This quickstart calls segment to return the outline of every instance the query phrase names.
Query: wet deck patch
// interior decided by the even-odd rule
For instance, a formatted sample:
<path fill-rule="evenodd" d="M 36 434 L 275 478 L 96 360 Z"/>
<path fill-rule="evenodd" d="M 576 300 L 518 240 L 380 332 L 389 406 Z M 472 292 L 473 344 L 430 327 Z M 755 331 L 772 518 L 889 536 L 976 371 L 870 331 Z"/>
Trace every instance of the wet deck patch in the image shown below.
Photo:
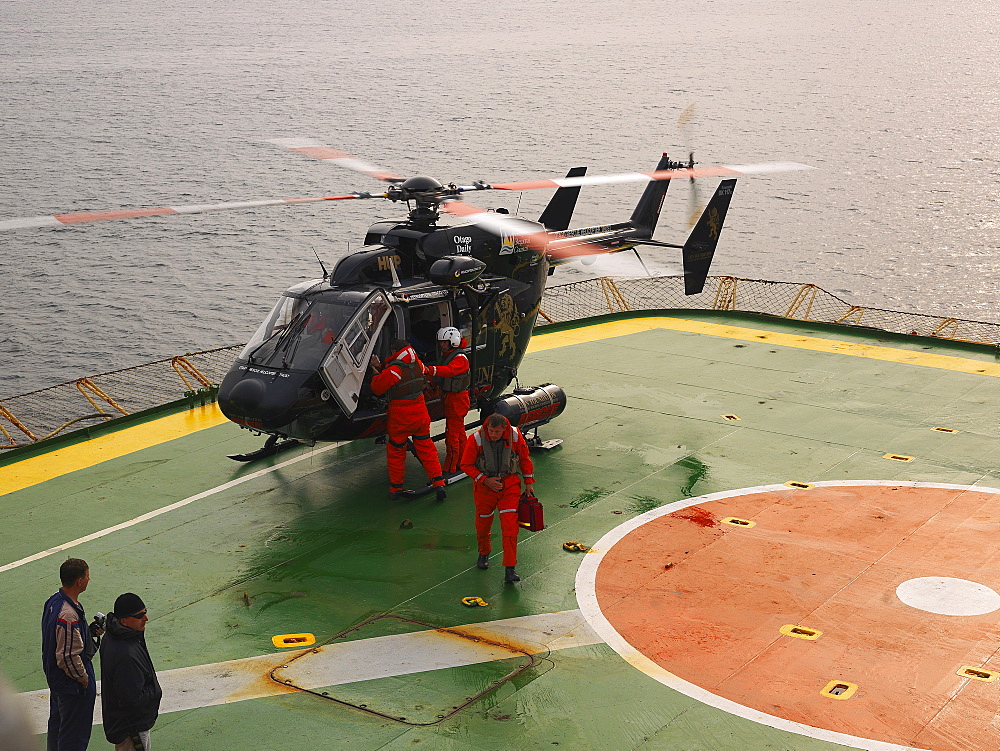
<path fill-rule="evenodd" d="M 967 486 L 898 482 L 826 482 L 805 492 L 777 484 L 686 500 L 649 511 L 608 533 L 585 559 L 577 579 L 581 607 L 593 627 L 625 659 L 663 683 L 704 702 L 767 725 L 858 748 L 915 748 L 943 751 L 994 748 L 1000 684 L 973 679 L 1000 670 L 999 575 L 993 538 L 1000 490 Z M 817 639 L 788 638 L 788 624 L 805 624 L 820 635 Z M 754 521 L 753 527 L 722 524 L 729 517 Z"/>

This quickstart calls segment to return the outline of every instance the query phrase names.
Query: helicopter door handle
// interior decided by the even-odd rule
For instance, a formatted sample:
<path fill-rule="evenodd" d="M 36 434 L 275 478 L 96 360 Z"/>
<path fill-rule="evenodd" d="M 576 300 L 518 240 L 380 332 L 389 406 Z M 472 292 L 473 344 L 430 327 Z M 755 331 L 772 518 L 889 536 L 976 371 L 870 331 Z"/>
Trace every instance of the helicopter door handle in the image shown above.
<path fill-rule="evenodd" d="M 351 396 L 354 402 L 358 402 L 359 398 L 359 395 L 355 393 L 352 393 Z"/>

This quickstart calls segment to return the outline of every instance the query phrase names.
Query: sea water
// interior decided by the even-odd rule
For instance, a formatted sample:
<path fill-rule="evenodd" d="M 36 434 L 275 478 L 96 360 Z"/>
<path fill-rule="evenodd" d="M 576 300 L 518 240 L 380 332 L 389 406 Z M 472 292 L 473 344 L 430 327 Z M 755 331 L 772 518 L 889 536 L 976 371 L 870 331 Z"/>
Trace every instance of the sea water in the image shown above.
<path fill-rule="evenodd" d="M 989 3 L 817 0 L 563 0 L 352 2 L 345 0 L 162 0 L 156 3 L 0 1 L 0 219 L 76 211 L 338 194 L 381 187 L 375 180 L 281 150 L 267 138 L 312 137 L 406 176 L 422 174 L 461 184 L 558 176 L 581 164 L 595 174 L 652 169 L 661 152 L 706 163 L 802 161 L 816 170 L 739 180 L 712 273 L 818 284 L 854 304 L 996 321 L 1000 287 L 998 214 L 1000 85 L 998 17 Z M 191 351 L 245 342 L 283 288 L 320 274 L 315 253 L 329 266 L 359 247 L 369 223 L 403 215 L 403 207 L 382 201 L 346 201 L 6 232 L 0 238 L 0 398 L 80 377 Z M 641 189 L 633 184 L 584 189 L 573 226 L 626 219 Z M 657 238 L 683 242 L 692 188 L 681 181 L 669 191 Z M 551 191 L 474 194 L 471 201 L 537 218 Z M 638 263 L 611 258 L 557 270 L 553 285 L 596 274 L 641 274 Z M 676 252 L 650 247 L 642 255 L 653 274 L 678 271 Z M 699 200 L 708 200 L 717 180 L 698 181 Z"/>

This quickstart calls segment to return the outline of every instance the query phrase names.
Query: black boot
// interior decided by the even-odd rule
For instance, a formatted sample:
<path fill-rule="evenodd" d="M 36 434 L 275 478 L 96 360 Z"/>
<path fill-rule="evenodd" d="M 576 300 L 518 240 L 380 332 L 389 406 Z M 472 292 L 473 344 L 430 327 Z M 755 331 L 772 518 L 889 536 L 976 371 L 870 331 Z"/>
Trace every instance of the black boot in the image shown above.
<path fill-rule="evenodd" d="M 478 557 L 477 564 L 476 564 L 479 569 L 487 569 L 489 566 L 489 554 L 480 554 Z"/>
<path fill-rule="evenodd" d="M 515 567 L 511 566 L 507 566 L 505 569 L 505 583 L 512 583 L 517 582 L 521 580 L 515 571 Z"/>
<path fill-rule="evenodd" d="M 444 487 L 439 487 L 436 491 L 436 501 L 442 501 L 446 499 L 447 495 L 446 491 Z"/>
<path fill-rule="evenodd" d="M 389 499 L 393 501 L 400 500 L 404 495 L 402 490 L 390 490 L 389 495 Z"/>

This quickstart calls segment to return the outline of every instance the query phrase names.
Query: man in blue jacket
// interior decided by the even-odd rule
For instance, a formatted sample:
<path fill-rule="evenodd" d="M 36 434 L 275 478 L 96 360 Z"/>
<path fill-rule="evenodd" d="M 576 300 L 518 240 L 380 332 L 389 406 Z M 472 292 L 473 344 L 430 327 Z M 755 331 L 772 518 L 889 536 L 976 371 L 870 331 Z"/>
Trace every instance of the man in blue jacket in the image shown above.
<path fill-rule="evenodd" d="M 144 638 L 144 632 L 148 619 L 146 607 L 140 597 L 133 593 L 124 593 L 114 603 L 114 612 L 108 615 L 105 638 L 101 650 L 103 724 L 106 739 L 115 746 L 116 751 L 148 751 L 150 747 L 149 731 L 156 721 L 162 693 Z"/>
<path fill-rule="evenodd" d="M 83 607 L 79 600 L 80 594 L 87 589 L 90 580 L 89 565 L 83 559 L 69 558 L 60 567 L 61 588 L 45 602 L 42 618 L 42 663 L 50 693 L 50 709 L 47 744 L 48 751 L 85 751 L 90 739 L 96 695 L 96 685 L 92 659 L 98 648 L 98 642 L 90 633 Z"/>

